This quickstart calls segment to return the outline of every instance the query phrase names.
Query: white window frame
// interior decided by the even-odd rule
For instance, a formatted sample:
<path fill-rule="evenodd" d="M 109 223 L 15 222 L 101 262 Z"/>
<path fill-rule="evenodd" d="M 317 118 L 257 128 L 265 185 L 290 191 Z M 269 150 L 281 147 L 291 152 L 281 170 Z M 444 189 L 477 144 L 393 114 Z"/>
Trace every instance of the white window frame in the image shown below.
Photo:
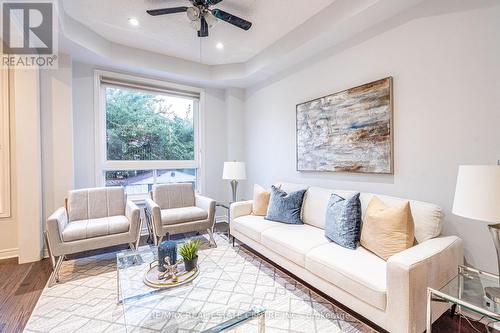
<path fill-rule="evenodd" d="M 10 198 L 11 194 L 10 173 L 10 129 L 9 106 L 9 73 L 7 69 L 0 69 L 0 104 L 1 108 L 0 113 L 0 190 L 0 218 L 7 218 L 11 216 L 11 205 Z"/>
<path fill-rule="evenodd" d="M 105 179 L 104 175 L 105 171 L 120 170 L 147 170 L 196 168 L 196 191 L 202 194 L 205 184 L 205 174 L 203 166 L 204 162 L 203 155 L 204 140 L 203 119 L 204 97 L 205 93 L 203 89 L 196 87 L 182 85 L 133 75 L 101 70 L 94 70 L 94 106 L 95 128 L 95 181 L 97 186 L 105 186 Z M 175 160 L 139 161 L 107 161 L 106 134 L 106 100 L 105 89 L 106 83 L 102 84 L 102 80 L 121 83 L 125 86 L 132 86 L 139 91 L 142 87 L 145 91 L 152 91 L 156 90 L 168 96 L 168 91 L 173 91 L 172 96 L 178 96 L 182 94 L 177 92 L 186 92 L 192 95 L 199 95 L 198 107 L 193 108 L 194 136 L 194 141 L 195 159 L 187 161 Z M 147 195 L 132 198 L 137 201 L 143 201 Z"/>

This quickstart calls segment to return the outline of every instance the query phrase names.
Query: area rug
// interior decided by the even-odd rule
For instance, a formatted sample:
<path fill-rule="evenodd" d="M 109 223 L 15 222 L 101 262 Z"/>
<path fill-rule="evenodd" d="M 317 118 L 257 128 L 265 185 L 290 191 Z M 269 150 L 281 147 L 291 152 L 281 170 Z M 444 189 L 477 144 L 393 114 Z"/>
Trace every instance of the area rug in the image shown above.
<path fill-rule="evenodd" d="M 236 281 L 252 291 L 253 303 L 266 309 L 265 332 L 290 333 L 306 332 L 310 333 L 317 332 L 340 333 L 377 332 L 329 302 L 285 273 L 241 246 L 232 247 L 225 236 L 216 234 L 217 247 L 202 249 L 216 262 L 221 265 L 230 265 Z M 25 328 L 25 332 L 126 332 L 122 306 L 117 304 L 116 253 L 112 252 L 79 259 L 64 261 L 60 274 L 61 283 L 50 286 L 46 286 Z M 156 330 L 144 329 L 138 326 L 128 330 L 134 332 L 161 332 L 176 333 L 171 330 L 160 329 Z M 234 332 L 248 332 L 251 328 L 242 326 Z"/>

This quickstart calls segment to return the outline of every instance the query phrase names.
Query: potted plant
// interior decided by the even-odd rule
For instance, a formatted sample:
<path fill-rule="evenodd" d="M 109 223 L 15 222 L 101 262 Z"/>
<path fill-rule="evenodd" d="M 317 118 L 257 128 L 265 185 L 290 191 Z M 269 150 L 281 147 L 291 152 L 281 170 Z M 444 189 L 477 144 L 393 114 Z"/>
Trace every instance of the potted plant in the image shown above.
<path fill-rule="evenodd" d="M 203 243 L 199 240 L 190 240 L 181 245 L 179 249 L 179 254 L 183 257 L 185 268 L 186 271 L 190 271 L 195 269 L 197 266 L 198 255 L 197 254 L 199 249 L 202 244 Z"/>

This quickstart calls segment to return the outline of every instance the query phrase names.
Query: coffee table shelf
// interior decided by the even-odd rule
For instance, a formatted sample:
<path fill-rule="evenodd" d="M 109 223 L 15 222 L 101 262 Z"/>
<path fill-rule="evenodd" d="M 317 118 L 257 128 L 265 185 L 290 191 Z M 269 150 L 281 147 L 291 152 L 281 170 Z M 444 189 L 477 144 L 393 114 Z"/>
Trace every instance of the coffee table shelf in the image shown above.
<path fill-rule="evenodd" d="M 230 331 L 245 323 L 254 326 L 256 332 L 264 332 L 265 310 L 252 305 L 252 295 L 238 284 L 233 273 L 218 264 L 201 250 L 198 258 L 199 274 L 192 282 L 176 287 L 165 289 L 155 289 L 144 284 L 143 279 L 150 263 L 157 259 L 156 248 L 147 246 L 135 251 L 131 250 L 123 251 L 117 254 L 118 300 L 122 305 L 127 332 L 145 329 L 162 332 L 208 332 L 213 333 Z"/>

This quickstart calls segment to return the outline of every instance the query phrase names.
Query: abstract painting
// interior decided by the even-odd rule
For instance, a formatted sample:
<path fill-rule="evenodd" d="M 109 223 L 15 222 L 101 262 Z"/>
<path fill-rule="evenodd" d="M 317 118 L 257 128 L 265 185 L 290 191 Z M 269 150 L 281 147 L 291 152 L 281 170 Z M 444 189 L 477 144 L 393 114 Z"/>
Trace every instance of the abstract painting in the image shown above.
<path fill-rule="evenodd" d="M 296 112 L 296 125 L 297 171 L 323 171 L 369 173 L 393 174 L 393 139 L 392 118 L 393 114 L 392 91 L 392 77 L 383 79 L 352 88 L 307 102 L 297 105 Z"/>

